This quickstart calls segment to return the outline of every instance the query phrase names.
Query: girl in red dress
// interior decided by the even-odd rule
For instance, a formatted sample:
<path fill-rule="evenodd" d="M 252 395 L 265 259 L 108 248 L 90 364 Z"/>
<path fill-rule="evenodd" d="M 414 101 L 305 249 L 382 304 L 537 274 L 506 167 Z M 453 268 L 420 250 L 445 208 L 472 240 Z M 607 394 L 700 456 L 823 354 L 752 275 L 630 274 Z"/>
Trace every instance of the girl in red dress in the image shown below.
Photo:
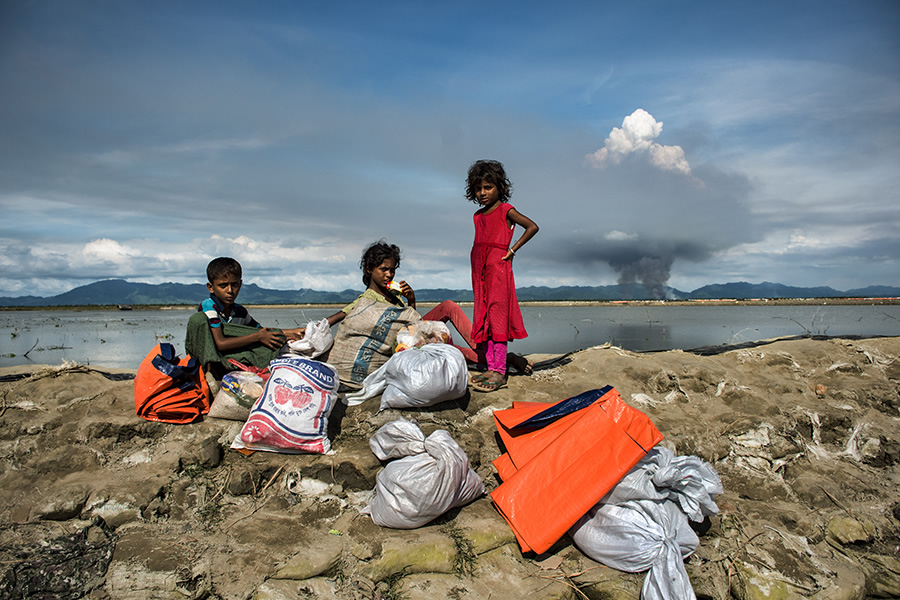
<path fill-rule="evenodd" d="M 478 354 L 485 357 L 488 371 L 472 379 L 473 388 L 482 391 L 493 391 L 506 385 L 507 341 L 528 337 L 516 296 L 512 267 L 512 261 L 517 251 L 539 231 L 538 225 L 510 205 L 511 184 L 500 161 L 480 160 L 471 165 L 468 172 L 466 198 L 482 207 L 474 213 L 475 237 L 471 255 L 472 280 L 474 295 L 474 317 L 471 338 L 477 344 Z M 511 243 L 516 225 L 523 227 L 525 231 L 516 242 Z"/>

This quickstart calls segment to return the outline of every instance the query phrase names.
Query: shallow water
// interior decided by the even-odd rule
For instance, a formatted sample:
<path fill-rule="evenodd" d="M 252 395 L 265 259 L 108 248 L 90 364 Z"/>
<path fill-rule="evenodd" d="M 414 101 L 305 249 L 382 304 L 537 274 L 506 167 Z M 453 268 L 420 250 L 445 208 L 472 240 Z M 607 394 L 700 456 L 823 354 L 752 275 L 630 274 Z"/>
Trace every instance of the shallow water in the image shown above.
<path fill-rule="evenodd" d="M 666 306 L 603 305 L 599 306 L 523 306 L 523 314 L 529 338 L 512 342 L 510 349 L 517 352 L 559 354 L 608 342 L 633 351 L 684 349 L 733 344 L 776 337 L 800 335 L 819 335 L 900 336 L 900 305 L 738 305 Z M 145 355 L 159 341 L 172 343 L 180 354 L 184 352 L 184 330 L 193 308 L 166 310 L 45 310 L 0 312 L 0 366 L 31 364 L 59 364 L 64 360 L 90 365 L 120 368 L 136 368 Z M 251 312 L 256 319 L 267 326 L 289 328 L 301 326 L 334 313 L 335 308 L 257 308 Z"/>

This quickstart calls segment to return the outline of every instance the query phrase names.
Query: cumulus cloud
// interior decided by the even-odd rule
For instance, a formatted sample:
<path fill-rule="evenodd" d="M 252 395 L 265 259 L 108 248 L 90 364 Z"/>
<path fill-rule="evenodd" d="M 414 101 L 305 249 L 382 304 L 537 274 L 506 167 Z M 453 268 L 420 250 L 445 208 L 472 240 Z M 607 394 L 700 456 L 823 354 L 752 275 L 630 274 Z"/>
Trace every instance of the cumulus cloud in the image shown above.
<path fill-rule="evenodd" d="M 132 258 L 140 255 L 140 251 L 126 246 L 114 240 L 108 239 L 98 239 L 85 244 L 81 254 L 86 263 L 102 262 L 118 264 L 127 264 Z"/>
<path fill-rule="evenodd" d="M 605 141 L 604 147 L 586 156 L 587 162 L 596 168 L 602 168 L 610 163 L 617 164 L 626 156 L 632 154 L 647 154 L 651 164 L 662 170 L 679 172 L 686 175 L 691 175 L 691 168 L 685 157 L 684 150 L 679 146 L 667 146 L 659 144 L 654 141 L 662 132 L 663 122 L 657 120 L 648 112 L 639 108 L 630 115 L 624 118 L 621 128 L 613 128 Z"/>

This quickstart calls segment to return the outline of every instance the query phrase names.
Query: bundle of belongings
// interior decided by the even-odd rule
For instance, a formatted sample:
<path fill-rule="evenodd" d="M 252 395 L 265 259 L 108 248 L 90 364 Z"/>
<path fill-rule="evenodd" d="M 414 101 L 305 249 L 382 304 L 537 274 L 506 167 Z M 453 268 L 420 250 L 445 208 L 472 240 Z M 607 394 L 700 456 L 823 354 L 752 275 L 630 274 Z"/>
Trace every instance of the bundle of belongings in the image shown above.
<path fill-rule="evenodd" d="M 338 329 L 334 347 L 329 355 L 329 362 L 337 368 L 341 376 L 341 383 L 349 389 L 358 390 L 369 373 L 386 363 L 393 353 L 398 332 L 405 327 L 423 320 L 413 307 L 401 307 L 390 305 L 362 296 L 350 313 L 345 316 Z"/>
<path fill-rule="evenodd" d="M 699 546 L 699 539 L 688 521 L 701 522 L 719 512 L 712 495 L 724 492 L 716 470 L 696 456 L 676 456 L 665 447 L 656 447 L 647 454 L 625 477 L 570 529 L 569 533 L 576 546 L 589 557 L 610 567 L 629 572 L 647 572 L 640 597 L 644 600 L 694 599 L 695 595 L 684 567 L 684 560 Z"/>
<path fill-rule="evenodd" d="M 440 321 L 431 321 L 423 320 L 403 327 L 397 334 L 396 342 L 394 348 L 395 353 L 411 348 L 415 348 L 434 343 L 451 344 L 451 336 L 450 331 L 447 325 Z"/>
<path fill-rule="evenodd" d="M 245 423 L 232 443 L 231 448 L 243 451 L 259 450 L 288 453 L 327 453 L 331 451 L 327 430 L 329 417 L 338 398 L 337 390 L 339 382 L 336 370 L 329 364 L 297 356 L 283 356 L 272 361 L 269 365 L 270 374 L 260 397 L 253 406 Z"/>
<path fill-rule="evenodd" d="M 389 408 L 408 408 L 432 406 L 445 401 L 458 399 L 466 394 L 468 382 L 468 371 L 465 359 L 459 349 L 449 344 L 434 343 L 413 347 L 395 354 L 384 364 L 364 379 L 360 390 L 347 395 L 346 401 L 349 406 L 354 406 L 381 394 L 380 411 Z"/>
<path fill-rule="evenodd" d="M 381 461 L 390 461 L 376 477 L 375 497 L 361 513 L 370 515 L 373 521 L 380 526 L 401 529 L 412 529 L 426 524 L 454 507 L 461 506 L 483 495 L 485 491 L 481 478 L 471 469 L 467 455 L 446 430 L 437 430 L 426 438 L 415 422 L 400 419 L 383 425 L 369 441 L 370 449 Z"/>
<path fill-rule="evenodd" d="M 190 356 L 178 357 L 172 344 L 160 343 L 153 348 L 140 364 L 134 381 L 136 414 L 146 420 L 182 424 L 194 422 L 210 410 L 210 392 L 204 372 L 198 360 Z"/>
<path fill-rule="evenodd" d="M 263 373 L 259 374 L 250 370 L 239 369 L 228 373 L 223 376 L 209 412 L 210 417 L 223 419 L 244 421 L 248 417 L 253 406 L 262 394 L 265 382 L 269 375 L 268 369 Z"/>
<path fill-rule="evenodd" d="M 721 482 L 712 468 L 695 457 L 673 457 L 671 452 L 655 446 L 664 438 L 647 416 L 624 403 L 616 390 L 608 385 L 553 404 L 515 402 L 512 409 L 494 412 L 495 423 L 506 452 L 493 462 L 503 483 L 491 493 L 493 503 L 512 529 L 523 551 L 543 553 L 568 532 L 584 554 L 610 567 L 632 572 L 648 570 L 641 597 L 645 600 L 695 598 L 682 562 L 699 544 L 687 520 L 701 520 L 718 512 L 711 495 L 722 492 Z"/>
<path fill-rule="evenodd" d="M 327 436 L 328 419 L 338 398 L 338 376 L 334 366 L 313 359 L 331 348 L 333 338 L 327 319 L 308 323 L 303 339 L 289 342 L 271 357 L 245 356 L 246 363 L 236 359 L 233 354 L 212 362 L 232 369 L 224 375 L 212 404 L 210 390 L 199 359 L 190 355 L 178 359 L 171 344 L 160 344 L 145 358 L 138 370 L 135 387 L 136 413 L 145 419 L 176 423 L 189 423 L 208 413 L 211 417 L 244 421 L 244 425 L 232 444 L 232 448 L 246 452 L 258 450 L 293 453 L 330 453 L 330 442 Z M 202 354 L 207 349 L 211 354 L 215 349 L 197 341 L 209 338 L 192 333 L 190 325 L 187 338 L 193 350 Z M 204 324 L 207 335 L 210 328 Z M 268 365 L 263 368 L 254 365 Z"/>

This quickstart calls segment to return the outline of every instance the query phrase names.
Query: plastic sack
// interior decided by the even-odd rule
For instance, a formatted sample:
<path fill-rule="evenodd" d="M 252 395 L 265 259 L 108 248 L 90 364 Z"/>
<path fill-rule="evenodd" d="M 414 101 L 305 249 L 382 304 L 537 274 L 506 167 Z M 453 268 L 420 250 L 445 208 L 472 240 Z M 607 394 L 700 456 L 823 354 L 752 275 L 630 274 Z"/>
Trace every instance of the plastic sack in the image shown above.
<path fill-rule="evenodd" d="M 328 420 L 337 398 L 338 377 L 335 368 L 328 364 L 300 357 L 282 357 L 272 361 L 269 366 L 271 374 L 259 399 L 252 409 L 246 422 L 230 447 L 239 450 L 259 450 L 288 453 L 328 453 L 331 449 L 327 433 Z"/>
<path fill-rule="evenodd" d="M 462 397 L 467 392 L 468 372 L 465 360 L 459 349 L 449 344 L 429 344 L 418 348 L 414 348 L 395 354 L 381 367 L 364 379 L 362 390 L 346 396 L 345 402 L 352 406 L 381 394 L 380 410 L 395 408 L 425 407 Z"/>
<path fill-rule="evenodd" d="M 426 438 L 417 425 L 410 420 L 400 419 L 382 426 L 370 440 L 370 447 L 379 460 L 391 460 L 377 476 L 374 499 L 361 513 L 370 515 L 374 522 L 380 526 L 398 529 L 411 529 L 422 526 L 453 508 L 467 503 L 483 495 L 486 491 L 480 478 L 470 467 L 467 455 L 446 430 L 437 430 Z"/>
<path fill-rule="evenodd" d="M 631 500 L 670 500 L 676 503 L 690 520 L 697 522 L 703 521 L 705 517 L 716 515 L 719 511 L 712 496 L 723 493 L 722 481 L 712 466 L 696 456 L 675 456 L 671 450 L 659 446 L 652 449 L 600 502 L 610 504 L 622 504 Z"/>
<path fill-rule="evenodd" d="M 641 598 L 645 600 L 670 600 L 695 597 L 682 560 L 695 550 L 699 542 L 687 520 L 700 521 L 719 512 L 712 496 L 723 492 L 722 482 L 712 466 L 695 456 L 676 456 L 667 448 L 655 447 L 630 470 L 570 532 L 574 542 L 587 556 L 610 567 L 630 572 L 650 571 L 645 579 Z"/>
<path fill-rule="evenodd" d="M 268 367 L 258 367 L 254 365 L 248 365 L 240 362 L 230 357 L 227 361 L 229 366 L 236 370 L 249 372 L 260 377 L 263 381 L 267 380 L 270 374 Z"/>
<path fill-rule="evenodd" d="M 168 343 L 159 343 L 151 350 L 139 365 L 134 382 L 134 393 L 136 414 L 145 420 L 181 424 L 193 422 L 209 411 L 210 405 L 210 391 L 202 368 L 197 360 L 187 355 L 183 359 L 177 356 L 173 345 Z"/>
<path fill-rule="evenodd" d="M 690 555 L 699 544 L 699 539 L 690 527 L 686 516 L 675 503 L 670 501 L 633 500 L 621 505 L 598 504 L 573 526 L 570 534 L 577 547 L 589 557 L 609 567 L 632 573 L 649 570 L 642 586 L 641 600 L 694 600 L 696 597 L 684 567 L 684 558 Z"/>
<path fill-rule="evenodd" d="M 260 375 L 249 371 L 241 370 L 227 373 L 223 376 L 219 390 L 216 395 L 209 412 L 209 417 L 233 420 L 246 421 L 254 404 L 262 394 L 265 381 Z"/>
<path fill-rule="evenodd" d="M 423 320 L 409 325 L 403 328 L 398 332 L 394 349 L 395 353 L 411 348 L 420 347 L 427 344 L 436 343 L 442 343 L 447 344 L 451 343 L 451 336 L 449 328 L 443 322 L 437 321 L 429 321 Z"/>
<path fill-rule="evenodd" d="M 282 351 L 282 355 L 295 355 L 304 356 L 308 358 L 315 358 L 327 352 L 332 346 L 334 342 L 334 338 L 329 324 L 326 317 L 318 321 L 309 322 L 305 328 L 304 337 L 300 340 L 293 340 L 287 343 L 285 347 Z"/>

